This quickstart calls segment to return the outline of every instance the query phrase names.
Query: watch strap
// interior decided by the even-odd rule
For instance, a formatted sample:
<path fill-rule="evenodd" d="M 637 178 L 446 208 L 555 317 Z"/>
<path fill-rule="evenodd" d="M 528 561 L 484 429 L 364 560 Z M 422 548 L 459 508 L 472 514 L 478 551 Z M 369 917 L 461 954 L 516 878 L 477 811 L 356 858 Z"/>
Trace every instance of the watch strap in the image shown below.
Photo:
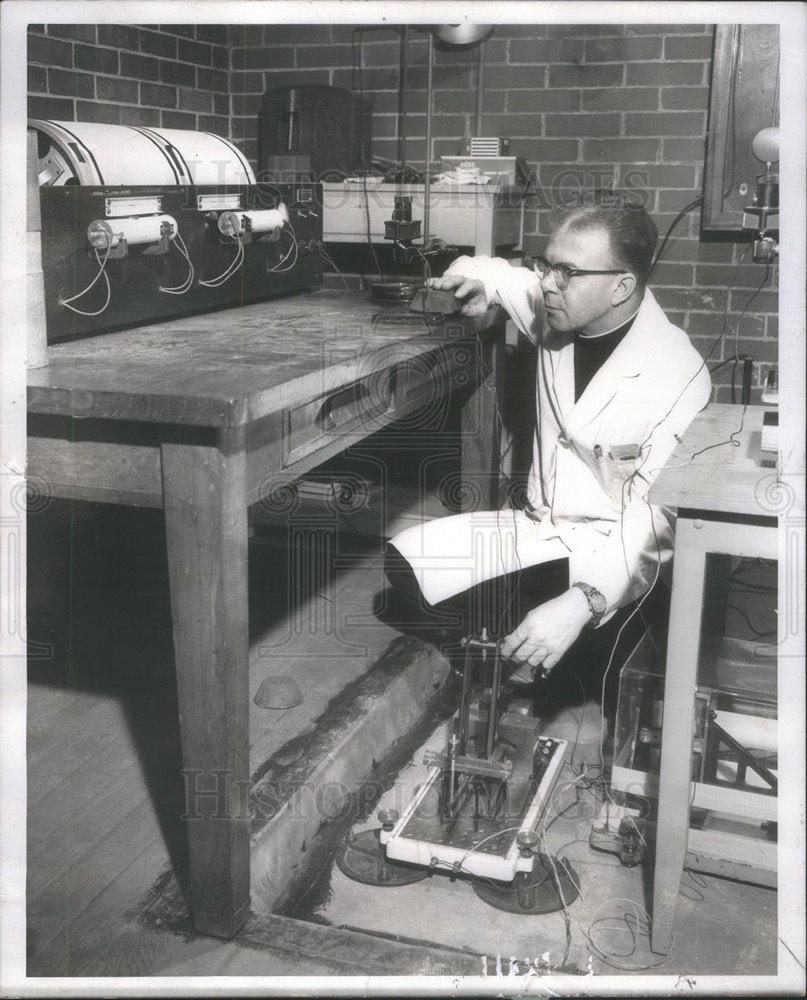
<path fill-rule="evenodd" d="M 588 584 L 576 580 L 572 585 L 582 591 L 587 600 L 592 617 L 590 625 L 597 625 L 604 615 L 607 608 L 607 600 L 596 588 Z"/>

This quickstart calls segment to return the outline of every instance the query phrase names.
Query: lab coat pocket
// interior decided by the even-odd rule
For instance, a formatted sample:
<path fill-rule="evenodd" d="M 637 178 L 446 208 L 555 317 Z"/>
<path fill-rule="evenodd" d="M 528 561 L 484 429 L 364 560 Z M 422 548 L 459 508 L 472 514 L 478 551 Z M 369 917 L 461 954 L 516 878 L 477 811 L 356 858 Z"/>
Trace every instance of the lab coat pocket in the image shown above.
<path fill-rule="evenodd" d="M 603 456 L 599 464 L 601 479 L 603 487 L 615 509 L 621 509 L 629 500 L 636 481 L 636 475 L 640 466 L 640 458 L 614 458 L 611 453 Z"/>

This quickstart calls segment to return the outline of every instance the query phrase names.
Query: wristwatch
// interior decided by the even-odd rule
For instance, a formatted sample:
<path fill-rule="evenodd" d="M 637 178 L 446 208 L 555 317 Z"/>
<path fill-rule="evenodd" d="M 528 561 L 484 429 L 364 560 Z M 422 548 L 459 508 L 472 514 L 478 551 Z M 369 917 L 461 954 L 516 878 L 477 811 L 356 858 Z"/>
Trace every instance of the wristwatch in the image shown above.
<path fill-rule="evenodd" d="M 592 616 L 590 624 L 593 626 L 597 625 L 607 610 L 607 599 L 594 587 L 582 582 L 574 582 L 572 586 L 579 588 L 586 597 Z"/>

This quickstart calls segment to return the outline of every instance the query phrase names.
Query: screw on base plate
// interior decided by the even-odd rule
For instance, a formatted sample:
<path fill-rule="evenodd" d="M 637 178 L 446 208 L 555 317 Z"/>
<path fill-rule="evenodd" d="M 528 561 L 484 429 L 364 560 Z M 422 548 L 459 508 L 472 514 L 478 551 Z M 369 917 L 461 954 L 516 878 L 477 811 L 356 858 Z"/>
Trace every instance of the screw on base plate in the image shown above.
<path fill-rule="evenodd" d="M 517 872 L 512 882 L 506 883 L 490 880 L 480 881 L 474 880 L 472 886 L 475 893 L 484 901 L 498 909 L 513 913 L 538 914 L 553 912 L 567 906 L 577 898 L 579 879 L 568 861 L 537 853 L 533 872 Z"/>
<path fill-rule="evenodd" d="M 348 878 L 365 884 L 377 886 L 400 886 L 420 881 L 430 876 L 430 870 L 387 859 L 384 849 L 379 840 L 379 828 L 355 833 L 349 833 L 338 849 L 335 859 L 338 867 Z"/>

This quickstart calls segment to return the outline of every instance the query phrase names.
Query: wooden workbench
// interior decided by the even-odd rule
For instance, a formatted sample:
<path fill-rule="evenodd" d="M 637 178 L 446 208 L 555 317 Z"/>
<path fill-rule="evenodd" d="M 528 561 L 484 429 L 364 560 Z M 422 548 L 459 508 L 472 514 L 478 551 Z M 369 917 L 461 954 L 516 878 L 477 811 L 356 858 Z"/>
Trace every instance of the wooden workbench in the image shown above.
<path fill-rule="evenodd" d="M 427 327 L 417 318 L 403 325 L 373 322 L 379 307 L 362 294 L 319 291 L 52 346 L 47 367 L 29 372 L 28 475 L 57 497 L 164 508 L 181 730 L 194 923 L 200 932 L 229 937 L 243 924 L 249 913 L 250 847 L 247 796 L 249 787 L 247 550 L 249 506 L 285 487 L 299 475 L 383 427 L 460 388 L 461 470 L 484 506 L 498 506 L 498 433 L 493 401 L 504 334 L 503 314 L 491 310 L 482 318 Z"/>
<path fill-rule="evenodd" d="M 672 598 L 665 675 L 651 945 L 654 952 L 667 953 L 671 948 L 677 899 L 688 845 L 703 855 L 737 862 L 738 867 L 766 866 L 775 884 L 776 846 L 773 842 L 761 854 L 758 846 L 750 850 L 745 838 L 725 836 L 718 847 L 705 831 L 689 831 L 694 788 L 691 778 L 692 738 L 702 634 L 705 576 L 710 553 L 777 560 L 777 472 L 761 463 L 760 444 L 764 408 L 713 403 L 697 415 L 649 493 L 652 502 L 678 508 L 673 569 Z M 775 800 L 766 818 L 777 818 Z"/>

